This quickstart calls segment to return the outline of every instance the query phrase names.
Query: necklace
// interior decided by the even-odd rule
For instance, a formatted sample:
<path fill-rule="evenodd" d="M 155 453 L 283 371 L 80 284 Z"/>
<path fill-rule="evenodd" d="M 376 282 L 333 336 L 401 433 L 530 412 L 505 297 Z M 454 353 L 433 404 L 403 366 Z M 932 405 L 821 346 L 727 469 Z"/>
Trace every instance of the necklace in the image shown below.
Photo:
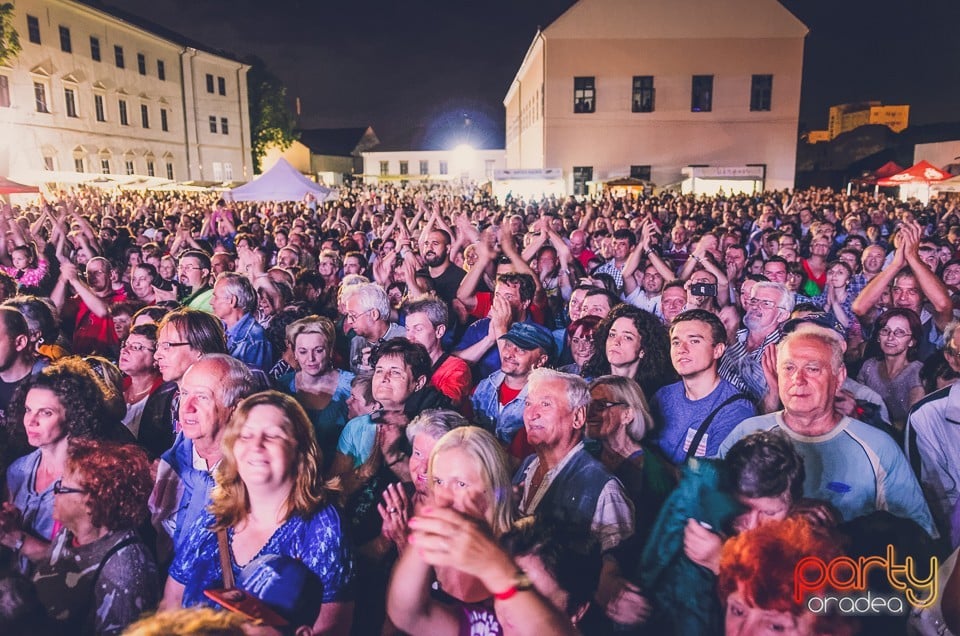
<path fill-rule="evenodd" d="M 135 403 L 145 395 L 151 391 L 152 386 L 144 390 L 136 393 L 130 394 L 125 391 L 125 399 L 127 404 L 131 404 Z"/>

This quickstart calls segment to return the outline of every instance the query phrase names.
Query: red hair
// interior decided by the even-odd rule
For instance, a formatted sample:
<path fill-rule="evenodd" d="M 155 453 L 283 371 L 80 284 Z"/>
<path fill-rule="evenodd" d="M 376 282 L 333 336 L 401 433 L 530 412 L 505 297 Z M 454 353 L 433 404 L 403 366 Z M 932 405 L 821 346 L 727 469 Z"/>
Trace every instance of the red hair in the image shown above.
<path fill-rule="evenodd" d="M 81 487 L 90 494 L 89 503 L 92 524 L 96 527 L 112 530 L 125 530 L 137 528 L 148 516 L 147 501 L 154 485 L 150 475 L 150 464 L 145 451 L 135 445 L 100 441 L 82 438 L 71 438 L 69 442 L 67 467 L 78 474 Z"/>

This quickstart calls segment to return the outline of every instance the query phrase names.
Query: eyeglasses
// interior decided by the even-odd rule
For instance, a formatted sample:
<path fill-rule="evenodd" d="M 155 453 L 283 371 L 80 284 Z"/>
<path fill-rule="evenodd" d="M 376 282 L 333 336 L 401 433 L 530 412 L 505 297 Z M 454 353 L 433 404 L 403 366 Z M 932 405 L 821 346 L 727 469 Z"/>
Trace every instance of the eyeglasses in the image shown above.
<path fill-rule="evenodd" d="M 597 401 L 592 401 L 588 407 L 588 411 L 595 414 L 605 412 L 615 406 L 627 406 L 627 404 L 623 402 Z"/>
<path fill-rule="evenodd" d="M 762 299 L 754 298 L 747 299 L 745 304 L 749 307 L 755 307 L 759 305 L 764 307 L 766 309 L 773 309 L 779 307 L 774 301 Z"/>
<path fill-rule="evenodd" d="M 590 338 L 572 337 L 571 340 L 571 346 L 576 347 L 592 347 L 594 343 L 594 338 Z"/>
<path fill-rule="evenodd" d="M 58 479 L 53 485 L 53 492 L 55 495 L 68 494 L 85 494 L 88 492 L 82 489 L 67 487 L 62 486 L 62 479 Z"/>
<path fill-rule="evenodd" d="M 169 351 L 172 347 L 190 346 L 190 342 L 157 342 L 157 349 L 165 352 Z"/>
<path fill-rule="evenodd" d="M 911 335 L 910 332 L 906 331 L 902 329 L 892 329 L 885 327 L 879 330 L 879 335 L 884 338 L 886 338 L 892 335 L 898 339 Z"/>
<path fill-rule="evenodd" d="M 126 341 L 121 344 L 121 350 L 125 350 L 124 349 L 136 352 L 140 352 L 147 351 L 153 352 L 156 350 L 140 343 L 131 343 Z M 172 344 L 170 343 L 164 343 L 167 344 Z"/>
<path fill-rule="evenodd" d="M 179 272 L 180 271 L 187 271 L 198 270 L 203 269 L 197 265 L 187 264 L 179 264 L 177 268 Z"/>
<path fill-rule="evenodd" d="M 369 308 L 368 310 L 361 312 L 357 313 L 353 312 L 349 312 L 344 314 L 347 320 L 348 320 L 352 323 L 354 323 L 362 316 L 374 310 Z"/>

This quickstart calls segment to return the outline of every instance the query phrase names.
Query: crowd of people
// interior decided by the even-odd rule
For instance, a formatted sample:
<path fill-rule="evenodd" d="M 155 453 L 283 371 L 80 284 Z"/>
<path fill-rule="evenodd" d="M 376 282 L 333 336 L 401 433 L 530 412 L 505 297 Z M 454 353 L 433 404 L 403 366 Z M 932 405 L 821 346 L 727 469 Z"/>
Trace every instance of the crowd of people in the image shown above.
<path fill-rule="evenodd" d="M 708 197 L 673 194 L 496 202 L 479 188 L 346 185 L 334 202 L 228 203 L 214 195 L 70 190 L 27 205 L 0 208 L 0 402 L 4 496 L 0 516 L 0 634 L 691 634 L 960 634 L 960 570 L 951 570 L 960 538 L 960 213 L 955 201 L 904 202 L 882 195 L 815 190 Z M 794 569 L 801 559 L 885 556 L 888 544 L 922 564 L 939 558 L 940 601 L 877 617 L 813 611 L 793 596 Z M 888 582 L 869 579 L 872 593 L 903 595 Z"/>

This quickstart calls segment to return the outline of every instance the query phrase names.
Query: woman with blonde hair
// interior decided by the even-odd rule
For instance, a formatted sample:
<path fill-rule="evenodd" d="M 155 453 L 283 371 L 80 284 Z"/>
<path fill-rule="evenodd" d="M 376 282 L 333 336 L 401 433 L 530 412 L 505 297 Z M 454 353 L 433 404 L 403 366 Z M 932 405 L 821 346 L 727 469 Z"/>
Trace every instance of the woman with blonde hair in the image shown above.
<path fill-rule="evenodd" d="M 227 553 L 235 578 L 239 578 L 243 567 L 262 555 L 282 555 L 302 561 L 323 583 L 323 603 L 313 628 L 316 633 L 345 634 L 350 630 L 353 606 L 351 591 L 353 575 L 353 558 L 343 536 L 341 519 L 333 502 L 333 486 L 321 479 L 322 457 L 310 422 L 302 408 L 292 397 L 273 391 L 251 395 L 237 406 L 223 439 L 223 457 L 216 479 L 210 509 L 189 529 L 172 564 L 160 609 L 210 604 L 204 597 L 203 590 L 225 587 L 218 539 L 226 543 Z"/>
<path fill-rule="evenodd" d="M 326 462 L 332 461 L 339 436 L 348 419 L 347 401 L 351 394 L 351 383 L 355 376 L 352 372 L 338 369 L 333 364 L 336 335 L 334 324 L 327 318 L 314 315 L 297 320 L 286 327 L 286 334 L 300 370 L 280 376 L 278 386 L 284 392 L 296 398 L 307 414 L 314 428 L 320 449 Z"/>
<path fill-rule="evenodd" d="M 590 385 L 591 401 L 587 409 L 587 435 L 600 443 L 600 460 L 609 471 L 621 481 L 634 506 L 637 515 L 635 536 L 639 546 L 644 541 L 663 503 L 676 484 L 677 476 L 673 468 L 655 450 L 655 446 L 646 442 L 644 438 L 654 425 L 647 401 L 638 384 L 631 378 L 606 374 L 594 380 Z"/>

